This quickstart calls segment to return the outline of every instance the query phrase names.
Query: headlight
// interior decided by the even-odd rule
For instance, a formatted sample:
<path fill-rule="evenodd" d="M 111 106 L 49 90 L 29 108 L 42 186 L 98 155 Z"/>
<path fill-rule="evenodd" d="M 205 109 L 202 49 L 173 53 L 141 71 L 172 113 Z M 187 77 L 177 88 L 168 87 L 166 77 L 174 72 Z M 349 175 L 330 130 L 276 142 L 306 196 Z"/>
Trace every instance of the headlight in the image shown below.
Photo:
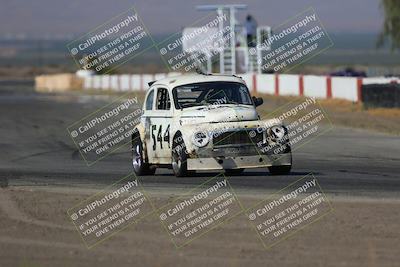
<path fill-rule="evenodd" d="M 200 131 L 198 132 L 197 132 L 193 135 L 192 140 L 193 144 L 198 147 L 203 147 L 207 145 L 209 143 L 210 139 L 208 133 L 204 131 Z"/>
<path fill-rule="evenodd" d="M 284 138 L 286 132 L 284 127 L 282 126 L 274 126 L 268 129 L 268 134 L 272 141 L 279 141 Z"/>

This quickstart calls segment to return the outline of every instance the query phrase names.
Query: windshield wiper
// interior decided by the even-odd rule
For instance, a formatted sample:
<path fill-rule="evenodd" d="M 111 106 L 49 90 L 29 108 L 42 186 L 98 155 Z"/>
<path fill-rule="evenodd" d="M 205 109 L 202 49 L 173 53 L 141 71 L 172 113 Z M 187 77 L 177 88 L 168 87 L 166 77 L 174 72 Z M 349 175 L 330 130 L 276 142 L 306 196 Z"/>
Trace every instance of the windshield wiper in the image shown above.
<path fill-rule="evenodd" d="M 180 104 L 181 109 L 183 108 L 195 106 L 210 106 L 217 102 L 213 102 L 215 103 L 205 102 L 204 100 L 201 102 L 186 103 Z M 223 103 L 219 103 L 219 105 L 230 104 L 240 105 L 241 104 L 237 102 L 232 100 L 228 100 Z"/>
<path fill-rule="evenodd" d="M 236 105 L 241 104 L 237 102 L 232 100 L 228 100 L 223 104 L 238 104 Z"/>
<path fill-rule="evenodd" d="M 204 103 L 198 102 L 194 102 L 192 103 L 188 103 L 180 104 L 181 109 L 184 108 L 194 106 L 192 107 L 197 106 L 207 105 Z"/>

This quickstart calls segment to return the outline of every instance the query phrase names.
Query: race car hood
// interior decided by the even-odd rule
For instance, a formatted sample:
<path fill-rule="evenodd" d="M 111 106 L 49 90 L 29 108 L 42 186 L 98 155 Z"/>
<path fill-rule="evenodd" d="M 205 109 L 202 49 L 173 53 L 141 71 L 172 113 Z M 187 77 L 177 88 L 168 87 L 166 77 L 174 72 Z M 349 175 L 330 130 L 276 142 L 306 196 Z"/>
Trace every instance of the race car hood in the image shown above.
<path fill-rule="evenodd" d="M 254 107 L 249 105 L 220 105 L 215 107 L 211 106 L 207 106 L 195 107 L 187 108 L 182 110 L 180 117 L 182 125 L 188 124 L 211 123 L 231 122 L 246 121 L 252 121 L 258 119 L 258 115 Z"/>

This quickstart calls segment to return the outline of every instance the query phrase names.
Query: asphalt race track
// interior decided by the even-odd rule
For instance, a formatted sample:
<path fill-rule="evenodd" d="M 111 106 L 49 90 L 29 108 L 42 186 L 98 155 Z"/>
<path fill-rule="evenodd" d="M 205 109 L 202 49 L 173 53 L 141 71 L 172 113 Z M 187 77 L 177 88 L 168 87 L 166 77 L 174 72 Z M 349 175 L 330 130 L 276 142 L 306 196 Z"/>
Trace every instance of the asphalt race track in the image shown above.
<path fill-rule="evenodd" d="M 44 184 L 67 185 L 84 183 L 96 185 L 109 184 L 132 171 L 128 146 L 90 167 L 86 166 L 68 135 L 66 127 L 109 101 L 106 96 L 85 96 L 73 94 L 65 95 L 40 95 L 33 92 L 19 91 L 12 93 L 4 89 L 0 98 L 1 145 L 0 166 L 0 177 L 11 185 L 34 185 Z M 348 128 L 336 127 L 299 148 L 293 153 L 294 165 L 290 176 L 270 176 L 267 169 L 247 170 L 244 176 L 231 177 L 232 185 L 244 189 L 258 189 L 279 190 L 295 180 L 311 172 L 320 180 L 321 185 L 326 192 L 346 194 L 398 194 L 400 190 L 400 142 L 400 137 Z M 141 177 L 145 186 L 180 188 L 199 184 L 218 173 L 201 173 L 189 178 L 175 178 L 170 169 L 158 169 L 155 176 Z"/>

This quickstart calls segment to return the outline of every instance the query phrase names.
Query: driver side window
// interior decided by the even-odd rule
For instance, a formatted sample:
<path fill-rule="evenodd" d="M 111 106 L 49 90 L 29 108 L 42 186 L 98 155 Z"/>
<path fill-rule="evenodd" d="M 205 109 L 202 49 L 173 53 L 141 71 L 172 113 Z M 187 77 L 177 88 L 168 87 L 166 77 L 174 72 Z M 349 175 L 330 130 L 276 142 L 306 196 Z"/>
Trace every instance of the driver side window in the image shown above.
<path fill-rule="evenodd" d="M 165 88 L 158 88 L 157 94 L 156 105 L 156 109 L 159 110 L 169 110 L 171 106 L 169 94 L 167 89 Z"/>
<path fill-rule="evenodd" d="M 145 104 L 146 110 L 152 110 L 154 98 L 154 90 L 152 90 L 148 95 L 146 101 L 146 106 Z"/>

